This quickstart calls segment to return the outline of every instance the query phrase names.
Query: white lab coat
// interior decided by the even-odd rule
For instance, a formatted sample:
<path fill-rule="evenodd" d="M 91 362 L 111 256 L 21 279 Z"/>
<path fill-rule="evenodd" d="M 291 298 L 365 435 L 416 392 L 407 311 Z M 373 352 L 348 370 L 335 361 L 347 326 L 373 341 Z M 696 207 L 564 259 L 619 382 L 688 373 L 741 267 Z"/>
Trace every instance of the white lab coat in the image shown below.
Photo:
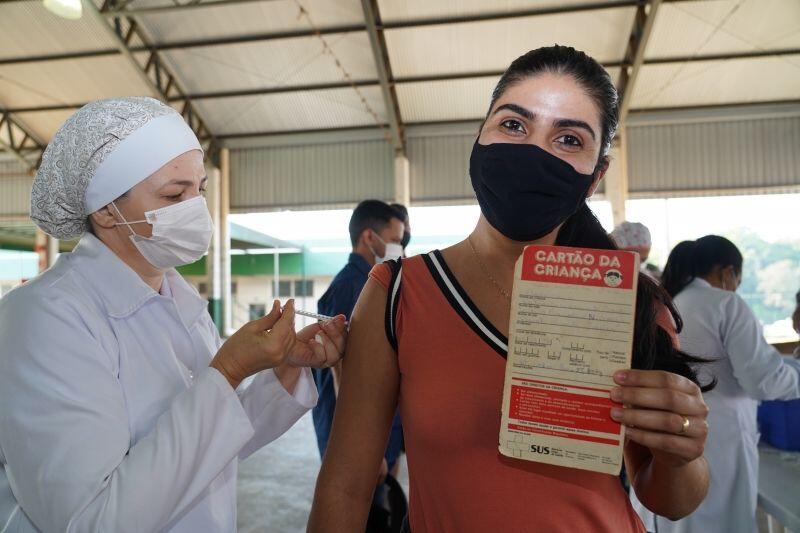
<path fill-rule="evenodd" d="M 288 394 L 271 370 L 259 373 L 249 385 L 235 392 L 219 372 L 207 366 L 222 343 L 206 310 L 206 303 L 174 269 L 165 275 L 169 290 L 156 293 L 94 236 L 86 234 L 72 253 L 62 254 L 52 269 L 0 299 L 0 532 L 148 532 L 163 531 L 191 533 L 236 531 L 236 462 L 280 436 L 316 403 L 317 394 L 309 371 L 305 368 L 293 395 Z"/>
<path fill-rule="evenodd" d="M 696 511 L 686 518 L 674 522 L 662 517 L 655 517 L 632 494 L 631 498 L 648 531 L 684 533 L 753 533 L 757 531 L 755 516 L 758 487 L 758 456 L 757 445 L 759 438 L 756 416 L 758 400 L 775 399 L 791 399 L 800 397 L 800 361 L 783 357 L 765 341 L 760 323 L 745 302 L 735 293 L 715 288 L 702 279 L 696 279 L 675 297 L 675 302 L 685 325 L 679 336 L 682 350 L 692 354 L 716 360 L 700 369 L 701 378 L 713 374 L 719 380 L 716 388 L 703 396 L 710 410 L 708 418 L 709 430 L 705 451 L 711 478 L 708 495 Z"/>

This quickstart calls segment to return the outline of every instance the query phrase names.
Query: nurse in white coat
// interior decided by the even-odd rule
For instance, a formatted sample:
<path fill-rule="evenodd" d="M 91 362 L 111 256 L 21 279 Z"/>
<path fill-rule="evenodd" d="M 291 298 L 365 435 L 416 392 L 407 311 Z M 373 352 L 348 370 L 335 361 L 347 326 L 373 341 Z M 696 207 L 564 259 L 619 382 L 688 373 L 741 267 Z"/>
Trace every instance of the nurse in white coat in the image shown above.
<path fill-rule="evenodd" d="M 710 410 L 708 417 L 709 430 L 705 453 L 709 466 L 711 481 L 707 497 L 694 513 L 676 522 L 654 516 L 631 496 L 649 532 L 724 533 L 755 533 L 757 529 L 755 516 L 758 487 L 758 431 L 756 419 L 758 400 L 787 399 L 800 398 L 800 361 L 783 357 L 765 341 L 761 325 L 749 307 L 735 291 L 741 282 L 742 255 L 733 243 L 722 237 L 710 235 L 694 241 L 682 241 L 670 254 L 662 279 L 664 287 L 673 297 L 684 323 L 680 337 L 681 349 L 688 353 L 714 360 L 701 371 L 710 372 L 718 379 L 717 387 L 703 395 Z"/>
<path fill-rule="evenodd" d="M 73 252 L 61 255 L 52 268 L 0 300 L 0 532 L 235 532 L 237 462 L 281 435 L 316 403 L 316 390 L 307 367 L 335 365 L 344 349 L 344 321 L 339 319 L 295 333 L 293 303 L 243 327 L 223 345 L 199 295 L 172 267 L 198 260 L 206 252 L 213 229 L 201 192 L 206 184 L 201 148 L 194 134 L 174 110 L 148 97 L 93 102 L 77 112 L 60 128 L 46 150 L 33 186 L 31 216 L 41 229 L 62 240 L 82 236 Z M 253 375 L 248 387 L 239 384 Z"/>

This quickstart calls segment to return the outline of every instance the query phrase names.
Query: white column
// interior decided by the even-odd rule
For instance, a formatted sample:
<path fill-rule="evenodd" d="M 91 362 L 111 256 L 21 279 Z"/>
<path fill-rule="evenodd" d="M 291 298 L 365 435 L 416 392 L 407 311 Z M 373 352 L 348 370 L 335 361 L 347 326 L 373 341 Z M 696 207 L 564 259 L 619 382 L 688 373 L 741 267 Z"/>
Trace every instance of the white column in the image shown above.
<path fill-rule="evenodd" d="M 222 295 L 223 335 L 233 334 L 232 323 L 232 312 L 231 273 L 230 234 L 228 217 L 230 208 L 230 158 L 229 149 L 223 147 L 220 152 L 220 184 L 219 188 L 220 204 L 219 216 L 220 260 L 220 267 Z"/>
<path fill-rule="evenodd" d="M 628 175 L 627 152 L 627 133 L 625 127 L 621 127 L 617 135 L 619 140 L 616 150 L 611 159 L 611 166 L 605 177 L 605 195 L 611 204 L 614 226 L 616 226 L 625 221 L 626 217 L 625 204 L 628 197 Z"/>
<path fill-rule="evenodd" d="M 221 262 L 221 242 L 220 235 L 221 231 L 220 214 L 220 169 L 211 167 L 208 171 L 208 178 L 206 198 L 214 226 L 214 231 L 206 260 L 207 284 L 209 288 L 208 295 L 211 314 L 217 328 L 222 334 L 223 320 Z"/>
<path fill-rule="evenodd" d="M 275 299 L 279 298 L 280 269 L 280 255 L 276 250 L 273 256 L 273 267 L 274 271 L 273 276 L 273 294 Z"/>
<path fill-rule="evenodd" d="M 59 240 L 47 234 L 46 254 L 47 260 L 47 267 L 49 268 L 54 265 L 59 254 Z"/>
<path fill-rule="evenodd" d="M 38 256 L 38 272 L 41 273 L 45 271 L 48 267 L 48 263 L 47 250 L 48 250 L 47 241 L 48 235 L 37 227 L 36 229 L 34 245 L 34 250 Z"/>
<path fill-rule="evenodd" d="M 394 162 L 394 174 L 395 196 L 395 202 L 399 203 L 407 207 L 410 207 L 410 167 L 408 158 L 406 155 L 398 153 L 395 157 Z"/>

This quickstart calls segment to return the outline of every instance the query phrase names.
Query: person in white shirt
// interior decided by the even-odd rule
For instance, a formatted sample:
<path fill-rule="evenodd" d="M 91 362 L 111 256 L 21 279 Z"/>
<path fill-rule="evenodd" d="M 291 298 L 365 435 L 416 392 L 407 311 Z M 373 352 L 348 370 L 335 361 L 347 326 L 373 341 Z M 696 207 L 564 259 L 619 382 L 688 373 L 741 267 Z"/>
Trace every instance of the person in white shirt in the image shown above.
<path fill-rule="evenodd" d="M 202 298 L 173 268 L 200 259 L 206 252 L 214 229 L 202 194 L 206 180 L 200 143 L 178 113 L 154 99 L 135 97 L 89 103 L 65 122 L 47 147 L 32 188 L 31 217 L 42 230 L 60 239 L 81 238 L 73 252 L 61 255 L 54 267 L 0 299 L 0 532 L 235 532 L 237 462 L 281 435 L 316 403 L 316 391 L 308 367 L 331 366 L 338 361 L 346 343 L 342 317 L 295 333 L 293 301 L 281 309 L 277 301 L 267 316 L 246 324 L 223 345 Z"/>
<path fill-rule="evenodd" d="M 711 372 L 717 380 L 717 387 L 703 395 L 710 410 L 708 420 L 709 429 L 705 453 L 709 466 L 711 481 L 708 495 L 693 514 L 676 522 L 654 516 L 632 497 L 633 502 L 649 531 L 692 533 L 753 533 L 757 531 L 755 515 L 758 489 L 758 431 L 756 415 L 758 400 L 791 399 L 800 397 L 800 361 L 781 356 L 764 338 L 761 324 L 736 291 L 741 282 L 743 257 L 735 245 L 724 237 L 709 235 L 694 241 L 683 241 L 672 250 L 664 270 L 662 284 L 674 299 L 684 325 L 679 337 L 682 351 L 712 360 L 701 372 Z"/>
<path fill-rule="evenodd" d="M 638 222 L 634 222 L 624 221 L 609 234 L 619 249 L 637 252 L 640 257 L 640 268 L 641 272 L 646 273 L 658 281 L 661 277 L 661 273 L 658 267 L 647 262 L 651 249 L 652 244 L 650 231 L 646 226 Z"/>

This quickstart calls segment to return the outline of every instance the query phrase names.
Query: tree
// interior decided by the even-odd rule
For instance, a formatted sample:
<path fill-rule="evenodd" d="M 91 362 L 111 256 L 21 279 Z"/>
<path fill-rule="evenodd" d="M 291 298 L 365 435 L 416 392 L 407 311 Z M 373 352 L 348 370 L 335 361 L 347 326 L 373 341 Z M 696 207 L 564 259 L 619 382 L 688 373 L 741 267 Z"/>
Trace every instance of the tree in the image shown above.
<path fill-rule="evenodd" d="M 730 232 L 726 237 L 733 241 L 739 248 L 744 258 L 743 279 L 738 292 L 748 304 L 762 323 L 768 324 L 791 316 L 795 305 L 795 294 L 800 288 L 800 242 L 767 242 L 756 234 L 744 229 L 739 229 Z"/>

